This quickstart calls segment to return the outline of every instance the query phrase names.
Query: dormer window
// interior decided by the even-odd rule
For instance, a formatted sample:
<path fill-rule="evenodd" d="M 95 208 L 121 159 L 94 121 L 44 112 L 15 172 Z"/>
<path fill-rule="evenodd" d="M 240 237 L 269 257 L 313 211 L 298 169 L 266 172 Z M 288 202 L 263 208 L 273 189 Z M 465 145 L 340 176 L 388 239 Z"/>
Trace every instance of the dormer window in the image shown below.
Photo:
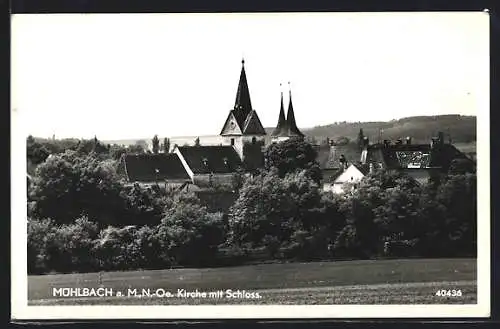
<path fill-rule="evenodd" d="M 223 158 L 223 162 L 226 167 L 229 167 L 229 163 L 227 158 Z"/>
<path fill-rule="evenodd" d="M 208 159 L 207 158 L 203 158 L 202 161 L 204 166 L 207 167 L 208 167 Z"/>

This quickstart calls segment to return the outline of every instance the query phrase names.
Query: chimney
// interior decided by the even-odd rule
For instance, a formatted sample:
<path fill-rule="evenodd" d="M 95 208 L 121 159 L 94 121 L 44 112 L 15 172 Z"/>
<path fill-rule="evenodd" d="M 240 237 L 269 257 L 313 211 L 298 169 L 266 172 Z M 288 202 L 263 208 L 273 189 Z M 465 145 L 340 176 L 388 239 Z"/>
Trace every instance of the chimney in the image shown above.
<path fill-rule="evenodd" d="M 435 148 L 438 143 L 438 138 L 434 137 L 432 137 L 431 142 L 431 147 L 432 149 Z"/>
<path fill-rule="evenodd" d="M 438 141 L 440 145 L 444 144 L 444 133 L 442 132 L 438 132 Z"/>
<path fill-rule="evenodd" d="M 344 170 L 347 168 L 347 162 L 343 153 L 339 158 L 339 160 L 341 167 L 341 168 L 339 169 Z"/>
<path fill-rule="evenodd" d="M 369 140 L 368 137 L 365 136 L 363 139 L 363 149 L 367 149 L 369 144 Z"/>
<path fill-rule="evenodd" d="M 407 145 L 411 145 L 412 138 L 408 136 L 406 139 L 406 143 Z"/>
<path fill-rule="evenodd" d="M 330 140 L 329 142 L 330 148 L 329 157 L 329 161 L 335 161 L 336 155 L 336 143 L 335 145 L 334 141 Z"/>

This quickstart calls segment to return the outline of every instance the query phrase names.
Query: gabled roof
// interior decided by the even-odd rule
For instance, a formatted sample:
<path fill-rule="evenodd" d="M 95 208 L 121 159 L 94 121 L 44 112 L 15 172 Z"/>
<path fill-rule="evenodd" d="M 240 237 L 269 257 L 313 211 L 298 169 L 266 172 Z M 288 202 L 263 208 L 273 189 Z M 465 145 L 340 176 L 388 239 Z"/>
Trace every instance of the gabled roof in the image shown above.
<path fill-rule="evenodd" d="M 329 183 L 334 182 L 334 180 L 344 171 L 338 168 L 324 168 L 326 169 L 322 169 L 322 178 L 324 183 Z"/>
<path fill-rule="evenodd" d="M 262 125 L 260 120 L 255 110 L 252 110 L 248 115 L 245 121 L 243 130 L 243 134 L 246 135 L 266 135 L 266 131 Z"/>
<path fill-rule="evenodd" d="M 338 183 L 345 183 L 346 181 L 345 176 L 343 180 L 340 179 L 342 175 L 352 168 L 353 168 L 361 173 L 360 174 L 364 177 L 369 173 L 369 167 L 364 165 L 356 164 L 352 163 L 344 170 L 339 170 L 339 173 L 335 176 L 337 177 L 332 177 L 335 182 Z M 347 177 L 347 182 L 350 182 L 353 179 L 352 176 L 350 181 Z"/>
<path fill-rule="evenodd" d="M 266 135 L 265 130 L 260 121 L 256 112 L 252 108 L 249 90 L 244 65 L 244 60 L 242 60 L 242 67 L 240 75 L 234 108 L 230 112 L 222 129 L 220 135 Z"/>
<path fill-rule="evenodd" d="M 361 157 L 361 153 L 357 145 L 351 144 L 344 144 L 346 145 L 323 146 L 319 149 L 317 159 L 321 169 L 322 168 L 326 169 L 331 168 L 340 168 L 341 164 L 339 160 L 343 154 L 348 163 L 357 163 Z"/>
<path fill-rule="evenodd" d="M 207 174 L 211 173 L 218 174 L 235 172 L 237 168 L 241 166 L 242 164 L 241 160 L 238 154 L 232 146 L 184 146 L 178 147 L 178 151 L 194 174 Z"/>
<path fill-rule="evenodd" d="M 233 110 L 231 110 L 228 116 L 220 134 L 223 135 L 229 134 L 230 135 L 241 135 L 242 133 L 242 129 L 237 121 Z"/>
<path fill-rule="evenodd" d="M 412 169 L 437 168 L 447 172 L 451 164 L 454 159 L 468 159 L 466 155 L 462 153 L 450 144 L 442 144 L 432 147 L 428 144 L 411 144 L 389 145 L 376 144 L 368 146 L 368 151 L 367 162 L 383 163 L 386 168 L 391 169 Z"/>
<path fill-rule="evenodd" d="M 125 178 L 129 181 L 134 182 L 149 182 L 157 180 L 161 181 L 165 180 L 182 179 L 188 180 L 189 178 L 188 174 L 184 168 L 177 154 L 170 153 L 166 154 L 141 154 L 135 155 L 127 154 L 122 157 Z"/>

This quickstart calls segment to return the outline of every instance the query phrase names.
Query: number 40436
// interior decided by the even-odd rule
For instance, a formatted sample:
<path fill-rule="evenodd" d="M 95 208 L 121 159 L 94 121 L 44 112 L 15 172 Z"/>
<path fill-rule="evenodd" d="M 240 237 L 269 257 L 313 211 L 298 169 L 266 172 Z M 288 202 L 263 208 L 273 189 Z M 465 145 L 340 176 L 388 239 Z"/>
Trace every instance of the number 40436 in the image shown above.
<path fill-rule="evenodd" d="M 446 290 L 442 289 L 444 290 L 438 290 L 435 295 L 437 296 L 444 297 L 461 297 L 462 295 L 462 291 L 460 290 Z"/>

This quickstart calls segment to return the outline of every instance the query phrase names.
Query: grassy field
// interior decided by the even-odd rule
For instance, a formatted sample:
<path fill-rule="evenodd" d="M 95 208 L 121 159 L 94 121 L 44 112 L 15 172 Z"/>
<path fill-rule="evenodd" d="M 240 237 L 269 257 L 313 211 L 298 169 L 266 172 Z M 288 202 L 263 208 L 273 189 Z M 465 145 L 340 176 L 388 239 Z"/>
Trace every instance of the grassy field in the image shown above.
<path fill-rule="evenodd" d="M 188 304 L 379 304 L 476 303 L 476 259 L 409 259 L 407 260 L 389 260 L 268 264 L 222 268 L 196 269 L 175 269 L 169 270 L 97 273 L 28 276 L 28 297 L 30 305 L 86 305 L 109 304 L 119 305 Z M 52 297 L 52 288 L 65 288 L 96 288 L 101 287 L 113 289 L 113 297 Z M 179 288 L 189 291 L 211 292 L 223 289 L 224 295 L 220 298 L 185 298 L 176 295 Z M 129 288 L 138 290 L 147 289 L 154 293 L 159 288 L 172 293 L 173 297 L 126 297 Z M 252 298 L 226 298 L 226 289 L 245 291 L 253 294 Z M 448 297 L 436 296 L 436 290 L 461 290 L 462 297 Z M 120 292 L 125 296 L 117 297 L 116 292 Z"/>

